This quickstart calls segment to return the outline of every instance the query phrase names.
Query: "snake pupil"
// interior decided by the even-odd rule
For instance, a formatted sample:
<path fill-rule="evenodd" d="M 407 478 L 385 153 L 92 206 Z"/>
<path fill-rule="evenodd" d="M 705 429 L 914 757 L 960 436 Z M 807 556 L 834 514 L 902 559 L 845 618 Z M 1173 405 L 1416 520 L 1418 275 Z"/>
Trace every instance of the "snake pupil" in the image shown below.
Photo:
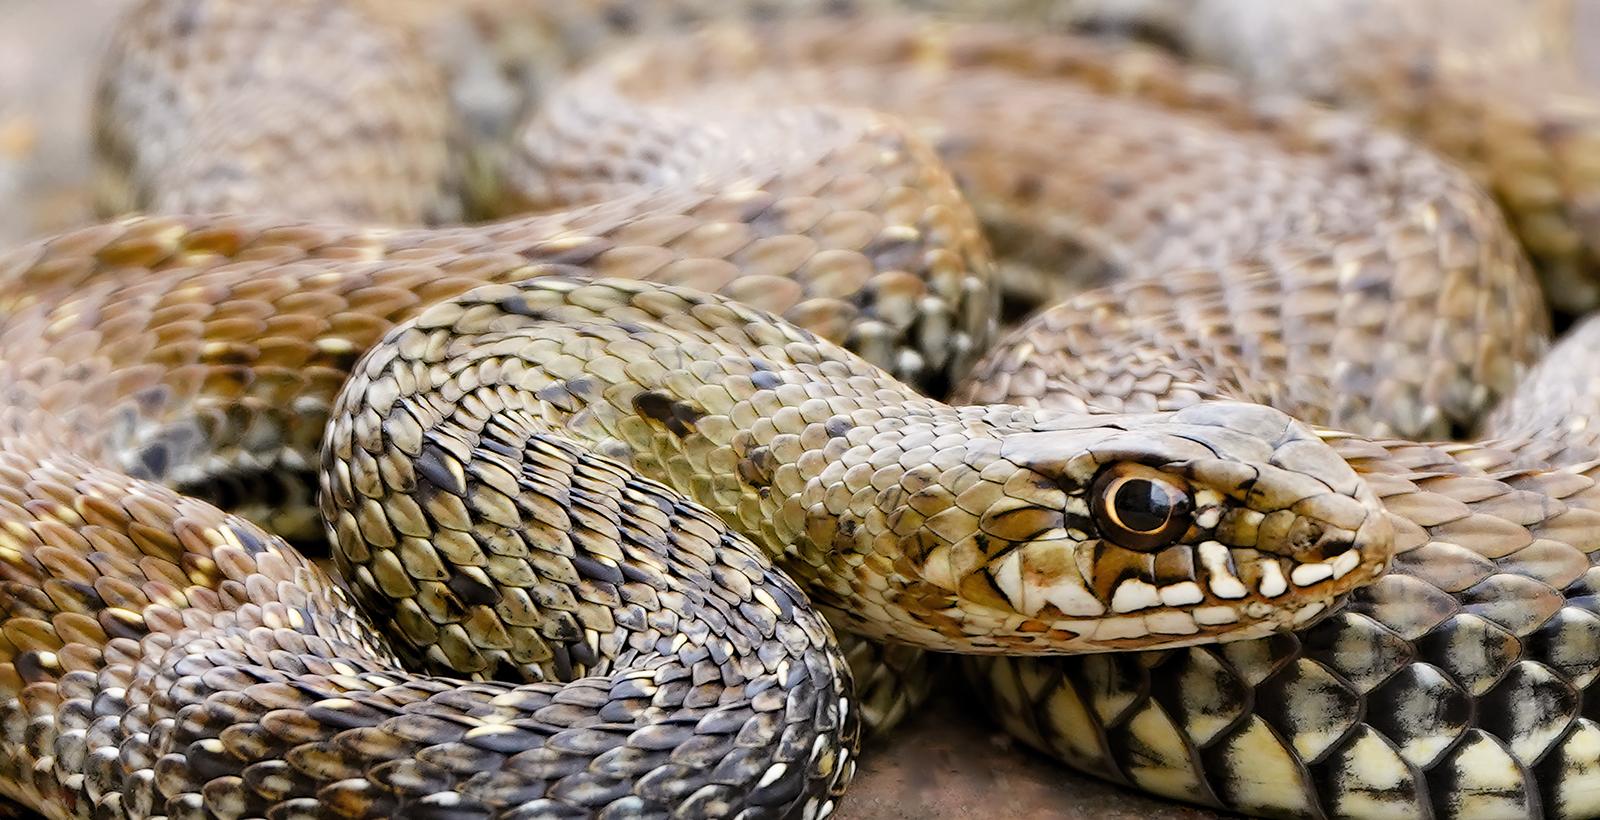
<path fill-rule="evenodd" d="M 1135 532 L 1153 532 L 1160 529 L 1171 518 L 1173 511 L 1173 500 L 1165 488 L 1145 479 L 1129 479 L 1118 488 L 1114 501 L 1118 518 L 1125 527 Z"/>
<path fill-rule="evenodd" d="M 1100 534 L 1113 543 L 1128 549 L 1143 551 L 1159 550 L 1176 542 L 1189 529 L 1193 504 L 1189 491 L 1181 481 L 1144 465 L 1119 463 L 1101 472 L 1091 491 L 1091 511 Z"/>

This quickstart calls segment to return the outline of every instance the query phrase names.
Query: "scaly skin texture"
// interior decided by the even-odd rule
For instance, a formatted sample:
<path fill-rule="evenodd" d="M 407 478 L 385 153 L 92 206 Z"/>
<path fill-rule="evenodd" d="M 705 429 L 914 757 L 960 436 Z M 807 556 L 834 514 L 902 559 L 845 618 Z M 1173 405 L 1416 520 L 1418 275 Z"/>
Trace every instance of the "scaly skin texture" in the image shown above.
<path fill-rule="evenodd" d="M 399 665 L 338 585 L 294 550 L 250 523 L 142 480 L 61 453 L 28 457 L 25 441 L 8 437 L 3 470 L 36 497 L 7 493 L 8 519 L 32 524 L 9 531 L 4 573 L 6 637 L 4 793 L 49 816 L 211 816 L 358 817 L 463 815 L 544 816 L 678 811 L 691 816 L 728 814 L 734 805 L 757 817 L 820 813 L 853 773 L 857 718 L 849 703 L 849 678 L 824 620 L 799 605 L 804 595 L 746 541 L 676 494 L 556 438 L 541 437 L 526 444 L 539 457 L 538 483 L 521 494 L 525 505 L 572 512 L 565 522 L 544 511 L 539 525 L 565 524 L 553 535 L 525 530 L 547 578 L 563 578 L 584 595 L 613 600 L 618 613 L 594 655 L 563 683 L 478 683 L 419 675 Z M 738 609 L 715 604 L 710 577 L 748 597 Z"/>
<path fill-rule="evenodd" d="M 1389 574 L 1352 595 L 1342 609 L 1307 631 L 1263 640 L 1163 653 L 1060 659 L 969 660 L 964 666 L 1008 731 L 1074 767 L 1170 797 L 1254 815 L 1294 817 L 1600 817 L 1600 770 L 1593 754 L 1600 728 L 1591 715 L 1600 669 L 1600 477 L 1588 428 L 1594 421 L 1593 349 L 1600 325 L 1589 321 L 1561 342 L 1493 417 L 1489 428 L 1503 437 L 1474 444 L 1415 444 L 1324 430 L 1321 435 L 1378 494 L 1394 525 L 1396 557 Z M 1104 414 L 1138 409 L 1204 407 L 1212 399 L 1249 398 L 1284 406 L 1310 422 L 1325 422 L 1339 413 L 1340 374 L 1296 367 L 1322 330 L 1315 312 L 1287 322 L 1293 303 L 1262 296 L 1276 291 L 1276 268 L 1263 268 L 1234 278 L 1205 272 L 1085 294 L 1039 316 L 1001 342 L 958 393 L 957 400 L 1010 401 L 1043 409 Z M 1138 322 L 1104 308 L 1110 303 L 1140 312 Z"/>
<path fill-rule="evenodd" d="M 1053 10 L 1056 21 L 1149 35 L 1202 61 L 1225 66 L 1264 91 L 1306 95 L 1367 112 L 1386 125 L 1407 132 L 1462 166 L 1495 195 L 1540 271 L 1549 301 L 1560 311 L 1577 316 L 1600 304 L 1600 231 L 1600 168 L 1593 159 L 1600 147 L 1600 98 L 1580 75 L 1571 56 L 1571 0 L 1483 0 L 1309 0 L 1291 3 L 1253 0 L 1069 0 Z"/>
<path fill-rule="evenodd" d="M 1522 256 L 1493 206 L 1466 178 L 1423 150 L 1352 120 L 1288 100 L 1249 103 L 1218 75 L 1185 73 L 1178 64 L 1145 51 L 1118 51 L 1067 38 L 1024 34 L 1006 28 L 896 25 L 785 29 L 781 38 L 735 29 L 628 52 L 601 66 L 644 86 L 693 84 L 719 100 L 771 99 L 842 100 L 893 112 L 927 136 L 972 200 L 1001 261 L 1001 289 L 1017 301 L 1058 298 L 1104 277 L 1159 282 L 1179 271 L 1218 267 L 1228 276 L 1261 262 L 1280 266 L 1266 303 L 1318 316 L 1315 328 L 1289 327 L 1307 346 L 1291 374 L 1336 361 L 1343 370 L 1333 423 L 1410 437 L 1438 437 L 1465 433 L 1543 350 L 1549 322 Z"/>
<path fill-rule="evenodd" d="M 1565 339 L 1545 356 L 1523 381 L 1519 389 L 1506 397 L 1485 420 L 1483 430 L 1487 438 L 1517 442 L 1533 442 L 1520 448 L 1539 460 L 1548 463 L 1575 464 L 1600 458 L 1600 360 L 1593 355 L 1594 345 L 1600 338 L 1600 320 L 1589 318 L 1570 330 Z"/>
<path fill-rule="evenodd" d="M 1109 416 L 1007 405 L 956 408 L 919 395 L 882 368 L 936 393 L 963 376 L 994 330 L 1000 282 L 945 160 L 997 238 L 1014 301 L 1069 292 L 1062 267 L 1115 273 L 1157 290 L 1202 266 L 1261 324 L 1206 325 L 1236 336 L 1240 359 L 1338 370 L 1326 421 L 1419 436 L 1461 429 L 1508 390 L 1546 343 L 1538 293 L 1494 209 L 1463 177 L 1409 144 L 1296 102 L 1249 103 L 1229 81 L 1153 54 L 1010 30 L 892 20 L 725 29 L 619 52 L 552 90 L 526 128 L 459 116 L 470 63 L 430 64 L 427 10 L 388 30 L 384 4 L 163 2 L 144 5 L 119 41 L 102 99 L 111 204 L 160 210 L 237 209 L 257 215 L 142 217 L 44 241 L 0 260 L 0 373 L 6 453 L 0 685 L 20 697 L 5 718 L 0 781 L 10 795 L 52 814 L 389 814 L 826 815 L 852 770 L 856 721 L 886 722 L 914 700 L 849 704 L 844 658 L 805 595 L 851 633 L 973 654 L 1051 654 L 1244 640 L 1309 624 L 1385 568 L 1395 539 L 1437 572 L 1385 576 L 1361 598 L 1398 634 L 1480 568 L 1471 550 L 1560 574 L 1590 547 L 1567 514 L 1568 474 L 1532 464 L 1513 498 L 1472 480 L 1485 456 L 1318 436 L 1274 409 L 1226 402 Z M 677 3 L 640 18 L 591 5 L 529 5 L 563 63 L 599 52 L 617 31 L 675 25 Z M 321 456 L 323 514 L 351 594 L 380 617 L 383 633 L 352 611 L 342 591 L 277 537 L 176 487 L 295 536 L 315 530 L 305 478 Z M 1118 541 L 1106 512 L 1124 475 L 1177 492 L 1182 526 L 1160 541 Z M 1488 573 L 1460 593 L 1498 624 L 1563 596 Z M 1281 792 L 1179 790 L 1164 757 L 1145 787 L 1258 811 L 1288 805 Z M 1290 691 L 1256 700 L 1231 727 L 1316 712 L 1312 699 Z M 1510 689 L 1529 719 L 1487 729 L 1532 749 L 1548 705 Z M 1495 770 L 1475 751 L 1439 794 L 1493 792 Z M 354 227 L 351 222 L 432 222 L 505 209 L 549 211 L 471 227 Z M 1367 795 L 1351 775 L 1319 768 L 1307 787 L 1330 802 Z M 1196 711 L 1226 712 L 1227 692 L 1182 688 Z M 1163 391 L 1161 366 L 1103 389 Z M 1144 721 L 1139 742 L 1198 749 Z M 1350 770 L 1380 780 L 1411 772 L 1389 760 Z M 997 702 L 1011 725 L 1033 719 L 1003 688 Z M 1413 697 L 1418 714 L 1454 702 L 1435 687 Z M 1248 781 L 1258 739 L 1228 761 Z M 1091 307 L 1093 320 L 1122 315 L 1115 299 Z M 1275 392 L 1268 370 L 1236 380 Z M 423 673 L 500 679 L 455 685 Z M 1405 481 L 1430 493 L 1404 507 Z M 1262 264 L 1271 288 L 1244 287 Z M 1554 658 L 1583 640 L 1551 640 Z"/>
<path fill-rule="evenodd" d="M 1407 437 L 1439 437 L 1467 430 L 1545 349 L 1549 321 L 1524 261 L 1495 207 L 1461 174 L 1397 137 L 1287 98 L 1253 103 L 1220 74 L 1189 70 L 1167 56 L 994 26 L 956 26 L 905 18 L 747 28 L 739 25 L 622 50 L 543 95 L 544 108 L 516 132 L 511 159 L 501 162 L 501 208 L 561 208 L 660 186 L 673 189 L 708 166 L 731 180 L 791 161 L 821 163 L 783 190 L 798 198 L 832 192 L 824 212 L 809 202 L 781 203 L 785 224 L 760 227 L 808 234 L 814 244 L 771 241 L 768 272 L 829 288 L 819 301 L 782 301 L 789 284 L 766 278 L 730 280 L 743 261 L 684 270 L 640 247 L 603 272 L 650 276 L 745 298 L 863 353 L 868 359 L 937 394 L 968 368 L 987 341 L 995 288 L 1005 291 L 1020 311 L 1110 277 L 1157 279 L 1174 270 L 1250 263 L 1256 255 L 1324 251 L 1328 261 L 1284 280 L 1304 300 L 1334 298 L 1345 304 L 1333 329 L 1360 326 L 1362 333 L 1330 334 L 1330 361 L 1361 361 L 1337 421 L 1364 428 L 1376 415 L 1364 406 L 1401 401 L 1406 411 L 1385 415 L 1386 431 Z M 236 29 L 232 15 L 213 9 L 206 29 L 153 43 L 187 68 L 151 88 L 144 72 L 108 72 L 116 99 L 161 100 L 158 91 L 219 67 L 187 53 Z M 911 168 L 898 175 L 873 165 L 897 154 L 860 150 L 859 177 L 820 146 L 846 139 L 858 106 L 889 114 L 881 148 L 898 151 L 892 140 L 910 139 Z M 411 240 L 523 251 L 552 230 L 535 219 Z M 996 282 L 959 201 L 912 148 L 919 142 L 899 129 L 908 126 L 951 168 L 995 244 L 1003 275 Z M 145 117 L 188 127 L 202 157 L 213 117 L 177 115 L 169 106 L 150 107 L 105 126 L 135 130 Z M 266 212 L 322 208 L 320 187 L 263 201 L 247 188 L 232 205 Z M 247 157 L 271 179 L 299 155 L 263 139 Z M 323 153 L 330 168 L 362 169 L 374 151 L 370 142 L 343 143 Z M 294 92 L 253 97 L 274 123 L 306 118 Z M 652 222 L 637 244 L 704 238 L 691 221 Z M 808 253 L 854 239 L 849 249 L 875 253 L 812 273 Z M 258 37 L 295 44 L 292 16 L 258 23 Z M 488 1 L 496 20 L 515 12 L 566 19 L 556 30 L 581 26 L 538 3 L 507 9 Z M 876 323 L 846 296 L 891 295 Z M 534 259 L 580 260 L 604 244 Z M 742 246 L 750 240 L 737 228 L 712 248 Z M 899 269 L 922 281 L 883 275 L 863 282 L 867 270 Z M 625 201 L 604 211 L 618 218 L 643 205 Z M 138 20 L 187 6 L 147 5 Z M 1377 356 L 1365 340 L 1382 337 L 1392 347 Z M 173 195 L 213 189 L 183 180 Z M 364 112 L 366 98 L 343 96 L 345 107 Z M 884 208 L 890 224 L 855 217 Z M 214 188 L 232 190 L 233 174 L 209 180 Z M 388 135 L 419 151 L 409 132 Z M 709 192 L 727 184 L 717 177 L 701 181 Z M 229 151 L 212 165 L 242 161 Z M 304 126 L 314 134 L 324 125 L 312 117 Z"/>
<path fill-rule="evenodd" d="M 997 405 L 952 410 L 884 377 L 881 371 L 785 326 L 770 327 L 764 314 L 680 292 L 534 278 L 521 285 L 480 289 L 429 310 L 368 355 L 345 388 L 324 449 L 324 506 L 347 578 L 380 611 L 398 607 L 407 641 L 421 651 L 442 651 L 453 668 L 477 672 L 487 664 L 465 654 L 464 645 L 493 646 L 469 628 L 442 644 L 436 622 L 459 622 L 459 613 L 429 606 L 442 589 L 408 602 L 379 573 L 417 563 L 406 551 L 429 550 L 473 567 L 504 550 L 456 542 L 474 513 L 502 527 L 515 482 L 462 467 L 472 447 L 516 450 L 530 429 L 557 431 L 688 493 L 764 546 L 840 624 L 859 634 L 934 649 L 981 653 L 1057 653 L 1212 640 L 1264 632 L 1307 619 L 1382 567 L 1390 533 L 1352 472 L 1283 413 L 1245 405 L 1119 418 L 1115 425 Z M 1136 462 L 1182 477 L 1195 500 L 1194 525 L 1167 554 L 1091 545 L 1097 525 L 1089 512 L 1088 487 L 1107 465 Z M 1231 571 L 1246 575 L 1279 558 L 1297 593 L 1276 606 L 1238 611 L 1219 593 Z M 491 580 L 479 573 L 459 585 L 527 586 L 525 576 Z M 1234 490 L 1241 472 L 1261 476 L 1249 491 Z M 1159 568 L 1155 585 L 1128 580 Z M 457 506 L 435 501 L 442 492 L 464 498 Z M 415 462 L 415 468 L 386 467 L 395 459 Z M 512 651 L 509 666 L 531 660 Z"/>
<path fill-rule="evenodd" d="M 476 813 L 650 808 L 668 802 L 685 813 L 816 811 L 848 777 L 853 731 L 842 663 L 801 595 L 712 515 L 635 472 L 664 476 L 760 536 L 827 603 L 850 610 L 850 622 L 934 648 L 1055 652 L 1259 634 L 1318 614 L 1386 561 L 1389 533 L 1364 487 L 1318 442 L 1278 412 L 1242 404 L 1100 424 L 995 406 L 959 412 L 918 396 L 873 367 L 772 316 L 713 297 L 652 285 L 537 277 L 515 286 L 488 286 L 431 308 L 367 356 L 344 388 L 323 457 L 328 518 L 357 597 L 378 601 L 412 662 L 465 674 L 574 679 L 568 687 L 489 685 L 452 692 L 398 668 L 336 587 L 288 547 L 244 521 L 103 464 L 151 472 L 173 454 L 159 414 L 169 393 L 139 381 L 147 362 L 104 367 L 129 346 L 81 325 L 98 312 L 81 296 L 19 308 L 7 333 L 8 439 L 13 547 L 6 555 L 8 683 L 22 698 L 5 724 L 30 727 L 12 740 L 7 793 L 36 807 L 124 805 L 132 814 L 202 805 L 222 815 L 303 810 L 318 798 L 359 817 L 451 806 Z M 1093 545 L 1090 520 L 1065 521 L 1100 464 L 1133 460 L 1185 476 L 1203 505 L 1189 543 L 1242 543 L 1214 565 L 1179 545 L 1160 565 L 1183 564 L 1194 598 L 1170 605 L 1126 602 L 1143 589 L 1136 555 Z M 1294 594 L 1270 608 L 1228 606 L 1224 581 L 1270 563 L 1297 582 Z M 896 481 L 855 517 L 849 479 L 815 473 L 857 465 Z M 183 334 L 183 312 L 150 310 L 141 337 Z M 1227 499 L 1216 485 L 1242 468 L 1264 476 L 1255 492 Z M 1237 526 L 1239 515 L 1287 515 L 1281 540 Z M 935 441 L 956 462 L 936 475 L 919 468 Z M 228 274 L 167 278 L 174 288 L 222 287 Z M 210 387 L 251 380 L 237 365 L 213 371 Z M 406 704 L 443 697 L 446 713 L 425 719 Z M 151 431 L 155 449 L 125 442 L 125 429 Z M 236 270 L 233 288 L 260 288 L 262 280 Z M 77 351 L 81 366 L 34 368 Z M 300 265 L 305 285 L 335 274 Z M 76 760 L 104 761 L 85 778 Z M 727 743 L 759 749 L 729 758 Z M 98 336 L 111 347 L 82 358 Z M 606 774 L 589 783 L 589 756 Z M 606 730 L 584 733 L 598 714 Z"/>

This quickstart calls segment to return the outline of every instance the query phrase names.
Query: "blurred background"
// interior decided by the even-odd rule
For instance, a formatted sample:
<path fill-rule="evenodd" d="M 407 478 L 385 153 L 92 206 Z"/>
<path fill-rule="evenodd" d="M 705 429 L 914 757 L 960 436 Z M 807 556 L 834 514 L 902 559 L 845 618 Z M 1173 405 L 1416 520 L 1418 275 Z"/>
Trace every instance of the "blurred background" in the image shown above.
<path fill-rule="evenodd" d="M 89 115 L 95 71 L 102 47 L 116 19 L 135 0 L 0 0 L 0 246 L 81 224 L 94 218 L 89 205 Z M 1600 45 L 1600 0 L 1572 0 L 1575 31 L 1581 42 L 1576 54 L 1588 76 L 1600 82 L 1600 49 L 1583 45 Z"/>

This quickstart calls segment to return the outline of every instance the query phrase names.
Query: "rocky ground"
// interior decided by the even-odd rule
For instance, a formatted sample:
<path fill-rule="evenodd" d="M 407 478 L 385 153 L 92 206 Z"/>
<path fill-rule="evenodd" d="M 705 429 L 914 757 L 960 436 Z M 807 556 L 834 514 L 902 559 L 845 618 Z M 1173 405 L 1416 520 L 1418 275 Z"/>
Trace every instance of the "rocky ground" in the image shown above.
<path fill-rule="evenodd" d="M 112 21 L 128 0 L 0 0 L 0 247 L 91 221 L 88 114 L 93 94 L 93 68 Z M 898 818 L 1105 818 L 1115 820 L 1204 820 L 1218 815 L 1150 799 L 1073 774 L 1010 741 L 974 710 L 970 697 L 953 694 L 939 700 L 890 741 L 866 750 L 857 780 L 837 817 L 863 820 Z M 1578 20 L 1585 42 L 1600 36 L 1600 0 L 1579 0 Z M 1584 54 L 1593 75 L 1600 76 L 1600 55 Z"/>

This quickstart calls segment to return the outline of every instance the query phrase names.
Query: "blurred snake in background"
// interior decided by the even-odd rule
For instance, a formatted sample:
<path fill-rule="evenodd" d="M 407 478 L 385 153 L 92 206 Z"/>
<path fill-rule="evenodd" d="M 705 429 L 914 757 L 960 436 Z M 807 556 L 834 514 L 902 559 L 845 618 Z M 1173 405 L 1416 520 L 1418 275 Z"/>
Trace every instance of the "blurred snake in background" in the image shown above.
<path fill-rule="evenodd" d="M 97 99 L 98 194 L 111 220 L 0 254 L 0 794 L 49 817 L 826 817 L 840 809 L 864 731 L 889 732 L 934 685 L 933 653 L 952 653 L 1005 730 L 1077 769 L 1174 799 L 1267 817 L 1600 817 L 1600 599 L 1598 326 L 1580 318 L 1600 300 L 1593 221 L 1600 109 L 1565 65 L 1561 3 L 1030 1 L 617 3 L 146 0 L 119 25 Z M 1181 53 L 1087 37 L 1072 28 L 1147 38 Z"/>

